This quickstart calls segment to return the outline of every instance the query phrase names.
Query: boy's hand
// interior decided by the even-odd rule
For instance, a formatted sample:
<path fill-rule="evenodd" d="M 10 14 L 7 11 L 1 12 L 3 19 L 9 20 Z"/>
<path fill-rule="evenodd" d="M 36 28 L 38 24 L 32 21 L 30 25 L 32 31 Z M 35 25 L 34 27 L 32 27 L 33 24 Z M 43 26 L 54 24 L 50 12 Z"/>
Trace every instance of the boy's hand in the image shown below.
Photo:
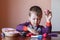
<path fill-rule="evenodd" d="M 33 29 L 32 29 L 28 27 L 28 31 L 29 31 L 34 34 L 36 35 L 40 34 L 38 32 Z"/>
<path fill-rule="evenodd" d="M 51 22 L 52 16 L 52 15 L 51 11 L 47 10 L 44 11 L 46 19 L 47 22 Z"/>

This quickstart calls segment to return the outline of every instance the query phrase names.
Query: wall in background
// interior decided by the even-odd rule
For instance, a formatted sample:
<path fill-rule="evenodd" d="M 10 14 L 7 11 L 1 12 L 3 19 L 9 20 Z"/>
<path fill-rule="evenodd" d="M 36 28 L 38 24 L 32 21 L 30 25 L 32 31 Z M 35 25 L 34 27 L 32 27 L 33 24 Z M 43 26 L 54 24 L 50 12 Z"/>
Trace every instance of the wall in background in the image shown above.
<path fill-rule="evenodd" d="M 47 9 L 51 10 L 51 0 L 0 0 L 0 5 L 1 3 L 0 8 L 0 29 L 4 27 L 11 27 L 15 28 L 18 24 L 22 23 L 28 20 L 28 18 L 29 8 L 34 5 L 37 5 L 41 7 L 43 11 L 44 10 Z M 43 15 L 43 16 L 41 24 L 44 25 L 45 25 L 45 21 L 46 22 L 44 14 Z"/>
<path fill-rule="evenodd" d="M 52 26 L 53 29 L 51 30 L 56 31 L 60 31 L 60 0 L 53 0 L 51 1 L 52 7 L 51 5 L 53 16 L 52 20 L 52 24 L 53 28 Z"/>

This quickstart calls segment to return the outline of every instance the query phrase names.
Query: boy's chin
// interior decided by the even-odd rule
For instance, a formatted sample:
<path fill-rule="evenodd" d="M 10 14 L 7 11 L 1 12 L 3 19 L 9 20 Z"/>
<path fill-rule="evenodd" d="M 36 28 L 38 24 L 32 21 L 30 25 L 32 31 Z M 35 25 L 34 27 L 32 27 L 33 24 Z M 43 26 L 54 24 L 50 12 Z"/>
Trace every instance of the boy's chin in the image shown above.
<path fill-rule="evenodd" d="M 37 23 L 36 25 L 32 25 L 34 26 L 38 26 Z"/>

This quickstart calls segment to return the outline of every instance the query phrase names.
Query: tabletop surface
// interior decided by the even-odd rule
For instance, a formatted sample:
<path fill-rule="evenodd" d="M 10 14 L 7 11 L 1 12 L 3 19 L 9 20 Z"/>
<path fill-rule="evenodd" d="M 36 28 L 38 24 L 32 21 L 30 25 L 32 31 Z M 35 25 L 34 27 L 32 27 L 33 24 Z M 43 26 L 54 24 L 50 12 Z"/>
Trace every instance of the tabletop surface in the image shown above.
<path fill-rule="evenodd" d="M 16 37 L 1 37 L 0 35 L 0 40 L 60 40 L 60 35 L 59 33 L 57 37 L 49 37 L 40 39 L 28 37 L 20 37 L 22 36 Z"/>

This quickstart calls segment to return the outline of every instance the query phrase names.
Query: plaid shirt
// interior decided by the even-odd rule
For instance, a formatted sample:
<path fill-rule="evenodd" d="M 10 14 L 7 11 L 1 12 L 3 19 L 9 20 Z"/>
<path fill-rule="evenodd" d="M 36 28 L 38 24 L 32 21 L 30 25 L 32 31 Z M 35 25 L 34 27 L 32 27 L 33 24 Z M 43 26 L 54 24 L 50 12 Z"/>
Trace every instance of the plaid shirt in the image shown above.
<path fill-rule="evenodd" d="M 51 33 L 52 26 L 51 25 L 51 21 L 50 23 L 46 22 L 46 29 L 44 26 L 40 25 L 36 26 L 37 27 L 32 27 L 31 23 L 30 22 L 27 22 L 17 25 L 16 30 L 20 32 L 22 34 L 20 35 L 26 36 L 30 33 L 27 29 L 27 27 L 31 27 L 30 28 L 35 30 L 40 34 L 41 34 L 48 33 L 46 34 Z"/>

